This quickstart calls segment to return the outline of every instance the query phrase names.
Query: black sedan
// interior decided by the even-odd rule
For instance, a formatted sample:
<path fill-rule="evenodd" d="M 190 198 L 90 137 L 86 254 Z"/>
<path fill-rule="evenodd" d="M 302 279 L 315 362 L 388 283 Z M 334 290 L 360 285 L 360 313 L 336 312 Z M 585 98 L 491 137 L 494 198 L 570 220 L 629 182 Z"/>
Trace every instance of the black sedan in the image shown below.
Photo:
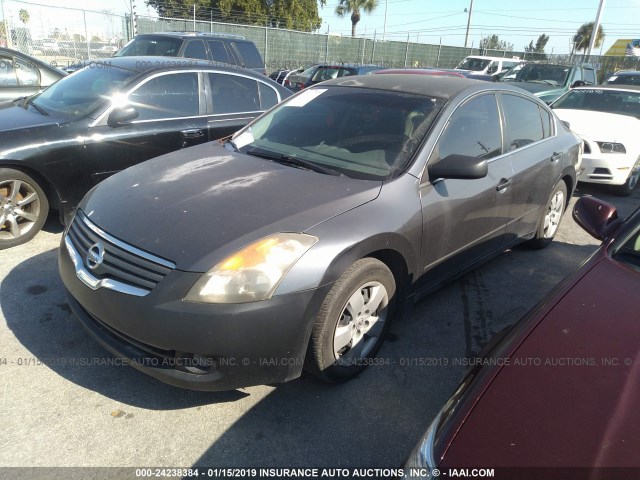
<path fill-rule="evenodd" d="M 12 49 L 4 48 L 0 48 L 0 102 L 4 102 L 34 94 L 65 76 L 65 72 L 35 58 Z"/>
<path fill-rule="evenodd" d="M 0 110 L 0 249 L 26 242 L 40 230 L 50 208 L 59 211 L 63 222 L 88 190 L 107 177 L 130 166 L 166 153 L 230 135 L 284 98 L 290 96 L 291 92 L 262 75 L 238 67 L 188 59 L 168 59 L 164 57 L 124 57 L 89 63 L 85 68 L 65 78 L 38 95 L 27 98 L 13 107 Z"/>
<path fill-rule="evenodd" d="M 209 144 L 185 149 L 133 167 L 103 182 L 85 197 L 62 241 L 58 264 L 73 312 L 101 344 L 143 371 L 166 382 L 191 389 L 218 390 L 263 383 L 283 382 L 300 376 L 303 367 L 322 380 L 337 382 L 352 378 L 375 359 L 401 299 L 428 292 L 517 243 L 528 241 L 537 248 L 551 243 L 576 182 L 575 173 L 582 141 L 565 127 L 545 104 L 517 88 L 458 78 L 406 74 L 362 76 L 335 80 L 301 91 L 233 136 L 224 146 Z"/>

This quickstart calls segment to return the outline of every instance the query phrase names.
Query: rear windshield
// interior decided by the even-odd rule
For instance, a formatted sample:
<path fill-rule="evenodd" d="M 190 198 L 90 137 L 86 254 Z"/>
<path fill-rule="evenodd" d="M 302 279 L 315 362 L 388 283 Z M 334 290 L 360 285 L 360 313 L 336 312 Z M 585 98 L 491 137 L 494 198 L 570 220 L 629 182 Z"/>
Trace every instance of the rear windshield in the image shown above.
<path fill-rule="evenodd" d="M 570 67 L 555 65 L 536 64 L 532 63 L 530 64 L 525 64 L 517 72 L 514 76 L 507 74 L 500 80 L 507 81 L 526 82 L 546 84 L 553 86 L 564 86 L 570 71 Z"/>
<path fill-rule="evenodd" d="M 116 57 L 123 56 L 169 56 L 173 57 L 177 56 L 182 44 L 182 40 L 173 38 L 158 36 L 146 36 L 142 37 L 136 37 L 115 54 Z"/>
<path fill-rule="evenodd" d="M 640 92 L 608 90 L 604 89 L 573 89 L 553 103 L 553 109 L 564 109 L 587 110 L 625 115 L 640 118 Z"/>
<path fill-rule="evenodd" d="M 242 57 L 243 61 L 243 66 L 247 68 L 264 68 L 264 63 L 255 45 L 251 43 L 247 42 L 232 42 L 239 53 Z"/>
<path fill-rule="evenodd" d="M 605 83 L 608 84 L 614 84 L 635 85 L 640 86 L 640 71 L 638 74 L 628 75 L 614 75 L 608 79 Z"/>

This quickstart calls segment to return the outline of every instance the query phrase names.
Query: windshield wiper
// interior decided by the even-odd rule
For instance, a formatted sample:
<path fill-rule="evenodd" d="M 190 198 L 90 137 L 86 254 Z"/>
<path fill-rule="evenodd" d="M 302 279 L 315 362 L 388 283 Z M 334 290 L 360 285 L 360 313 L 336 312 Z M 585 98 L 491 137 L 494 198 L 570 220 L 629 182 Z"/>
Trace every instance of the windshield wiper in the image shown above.
<path fill-rule="evenodd" d="M 33 102 L 32 98 L 27 98 L 24 103 L 26 105 L 30 105 L 35 109 L 41 114 L 45 116 L 49 116 L 49 113 L 45 110 L 37 105 Z"/>
<path fill-rule="evenodd" d="M 342 176 L 343 174 L 335 170 L 295 157 L 258 148 L 247 149 L 246 154 L 278 162 L 279 163 L 290 166 L 314 171 L 320 173 L 335 176 Z"/>

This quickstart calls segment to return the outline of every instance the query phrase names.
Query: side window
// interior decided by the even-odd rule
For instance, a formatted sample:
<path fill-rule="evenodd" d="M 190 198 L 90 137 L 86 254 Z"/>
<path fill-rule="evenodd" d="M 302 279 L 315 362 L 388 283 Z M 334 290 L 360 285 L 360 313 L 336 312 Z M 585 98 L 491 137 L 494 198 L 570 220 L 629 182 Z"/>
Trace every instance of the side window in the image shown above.
<path fill-rule="evenodd" d="M 189 41 L 183 55 L 184 57 L 191 58 L 208 60 L 208 57 L 205 46 L 204 41 L 200 40 L 193 40 Z"/>
<path fill-rule="evenodd" d="M 571 83 L 572 85 L 575 81 L 582 80 L 583 80 L 582 71 L 582 69 L 580 68 L 576 68 L 575 71 L 573 79 L 572 78 Z"/>
<path fill-rule="evenodd" d="M 135 120 L 148 120 L 195 116 L 199 115 L 199 93 L 197 72 L 167 74 L 153 78 L 142 85 L 129 95 L 129 101 L 138 109 L 139 115 Z"/>
<path fill-rule="evenodd" d="M 211 51 L 213 60 L 224 63 L 235 63 L 230 61 L 228 53 L 224 44 L 222 41 L 218 41 L 210 40 L 208 44 Z"/>
<path fill-rule="evenodd" d="M 584 70 L 584 81 L 589 84 L 595 85 L 596 84 L 595 71 L 592 69 L 588 68 Z"/>
<path fill-rule="evenodd" d="M 40 85 L 40 75 L 39 71 L 32 63 L 24 61 L 16 57 L 15 62 L 16 72 L 19 84 L 25 86 L 36 86 Z"/>
<path fill-rule="evenodd" d="M 457 109 L 450 118 L 433 152 L 429 162 L 435 162 L 454 154 L 489 159 L 500 155 L 502 151 L 502 140 L 499 116 L 495 96 L 491 94 L 487 94 L 472 99 Z"/>
<path fill-rule="evenodd" d="M 357 70 L 353 69 L 341 68 L 338 73 L 338 77 L 343 77 L 353 75 L 358 75 Z"/>
<path fill-rule="evenodd" d="M 539 106 L 535 103 L 523 97 L 507 94 L 503 94 L 501 98 L 506 122 L 506 131 L 508 143 L 508 150 L 512 151 L 532 143 L 542 140 L 543 136 L 543 129 Z"/>
<path fill-rule="evenodd" d="M 214 114 L 233 113 L 260 111 L 261 109 L 259 101 L 258 86 L 258 82 L 252 79 L 235 75 L 230 75 L 219 73 L 209 73 L 209 79 L 211 87 Z"/>
<path fill-rule="evenodd" d="M 248 42 L 232 42 L 236 49 L 239 53 L 242 59 L 242 66 L 248 68 L 260 68 L 264 67 L 264 63 L 258 51 L 256 46 L 252 43 Z"/>
<path fill-rule="evenodd" d="M 278 97 L 274 89 L 268 86 L 261 82 L 258 82 L 259 89 L 260 95 L 261 109 L 266 110 L 274 106 L 278 103 Z"/>
<path fill-rule="evenodd" d="M 16 75 L 13 63 L 13 59 L 10 57 L 0 56 L 0 86 L 18 86 Z"/>
<path fill-rule="evenodd" d="M 539 106 L 540 111 L 542 120 L 544 138 L 547 138 L 553 135 L 551 119 L 551 114 L 546 110 L 543 107 Z"/>

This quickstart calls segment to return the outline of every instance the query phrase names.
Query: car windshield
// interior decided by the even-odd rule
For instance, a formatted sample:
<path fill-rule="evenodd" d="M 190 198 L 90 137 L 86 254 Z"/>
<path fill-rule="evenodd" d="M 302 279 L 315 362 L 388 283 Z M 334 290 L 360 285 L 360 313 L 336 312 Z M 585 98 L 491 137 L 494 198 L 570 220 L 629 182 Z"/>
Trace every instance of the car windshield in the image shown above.
<path fill-rule="evenodd" d="M 459 69 L 474 71 L 483 71 L 487 66 L 491 60 L 486 59 L 472 58 L 467 58 L 459 64 L 456 68 Z"/>
<path fill-rule="evenodd" d="M 640 230 L 638 230 L 616 251 L 614 258 L 619 261 L 627 264 L 637 269 L 640 269 Z"/>
<path fill-rule="evenodd" d="M 98 63 L 88 66 L 60 80 L 39 94 L 31 98 L 24 104 L 24 108 L 33 108 L 43 114 L 70 120 L 78 119 L 89 115 L 121 88 L 125 84 L 139 73 L 110 65 L 107 69 L 107 63 L 102 66 Z"/>
<path fill-rule="evenodd" d="M 560 109 L 589 110 L 630 116 L 640 118 L 640 92 L 617 90 L 595 89 L 575 89 L 570 91 L 555 102 L 551 108 Z"/>
<path fill-rule="evenodd" d="M 500 79 L 500 81 L 513 81 L 524 82 L 543 83 L 555 86 L 561 86 L 565 84 L 570 68 L 566 66 L 538 64 L 531 63 L 523 65 L 513 76 L 512 73 L 513 69 Z"/>
<path fill-rule="evenodd" d="M 180 48 L 182 44 L 182 40 L 174 38 L 159 36 L 156 37 L 151 36 L 147 37 L 136 37 L 127 44 L 118 52 L 114 56 L 118 57 L 123 56 L 177 56 Z"/>
<path fill-rule="evenodd" d="M 635 85 L 640 86 L 640 73 L 636 74 L 617 74 L 610 77 L 604 84 L 614 84 Z"/>
<path fill-rule="evenodd" d="M 434 97 L 397 92 L 391 92 L 369 89 L 331 86 L 309 89 L 287 101 L 254 122 L 247 128 L 234 136 L 235 145 L 242 153 L 262 152 L 272 158 L 277 155 L 291 159 L 302 160 L 355 178 L 380 180 L 389 178 L 406 167 L 446 100 Z"/>

